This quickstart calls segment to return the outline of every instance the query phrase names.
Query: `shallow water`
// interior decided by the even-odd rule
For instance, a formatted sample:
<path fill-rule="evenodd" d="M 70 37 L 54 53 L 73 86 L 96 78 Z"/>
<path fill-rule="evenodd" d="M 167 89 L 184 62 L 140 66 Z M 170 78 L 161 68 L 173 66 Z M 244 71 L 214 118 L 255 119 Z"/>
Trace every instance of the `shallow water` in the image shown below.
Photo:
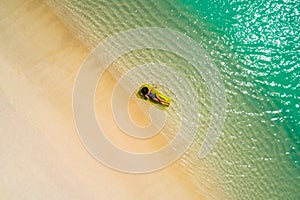
<path fill-rule="evenodd" d="M 222 134 L 211 154 L 206 159 L 197 159 L 197 152 L 202 144 L 210 122 L 211 110 L 211 99 L 205 82 L 201 76 L 191 67 L 189 62 L 169 52 L 150 49 L 131 52 L 114 62 L 111 67 L 115 72 L 116 79 L 120 78 L 122 74 L 139 65 L 150 63 L 159 63 L 173 67 L 180 76 L 176 79 L 182 78 L 188 82 L 186 86 L 193 88 L 197 95 L 199 111 L 190 113 L 194 116 L 201 116 L 196 141 L 191 150 L 182 158 L 182 163 L 188 169 L 190 178 L 199 186 L 199 192 L 204 187 L 209 187 L 209 182 L 219 182 L 229 199 L 300 199 L 300 193 L 300 94 L 299 90 L 300 66 L 300 37 L 300 2 L 296 0 L 276 1 L 265 0 L 237 1 L 174 1 L 170 2 L 142 1 L 116 1 L 112 2 L 87 0 L 59 1 L 46 1 L 80 39 L 92 48 L 109 36 L 123 31 L 141 27 L 159 27 L 173 29 L 185 34 L 202 45 L 219 70 L 225 87 L 227 100 L 226 117 Z M 178 80 L 172 91 L 165 89 L 163 84 L 156 75 L 165 75 L 166 79 L 168 75 L 163 67 L 160 71 L 151 71 L 150 76 L 142 70 L 136 80 L 144 79 L 157 84 L 169 95 L 179 93 L 183 96 L 185 91 Z M 178 106 L 169 110 L 169 115 L 180 115 Z M 170 123 L 170 127 L 177 127 L 175 121 Z M 211 177 L 210 171 L 216 174 L 217 178 Z"/>

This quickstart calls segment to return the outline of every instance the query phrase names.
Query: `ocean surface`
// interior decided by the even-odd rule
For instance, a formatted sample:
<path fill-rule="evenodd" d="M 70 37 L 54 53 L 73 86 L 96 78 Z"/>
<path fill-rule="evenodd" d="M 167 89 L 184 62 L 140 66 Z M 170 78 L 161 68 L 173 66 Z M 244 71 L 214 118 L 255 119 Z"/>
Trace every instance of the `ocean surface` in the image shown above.
<path fill-rule="evenodd" d="M 177 79 L 182 81 L 174 82 L 174 91 L 162 90 L 169 95 L 176 94 L 187 95 L 184 88 L 188 86 L 195 89 L 199 111 L 191 112 L 191 119 L 201 117 L 195 143 L 189 151 L 182 157 L 181 162 L 187 169 L 187 178 L 194 182 L 200 192 L 212 182 L 219 183 L 222 191 L 228 199 L 300 199 L 300 16 L 300 0 L 204 0 L 142 1 L 133 0 L 129 1 L 73 0 L 44 0 L 79 39 L 92 49 L 107 38 L 120 32 L 137 28 L 150 27 L 160 27 L 178 31 L 188 36 L 200 44 L 210 57 L 220 72 L 223 83 L 225 87 L 227 104 L 226 111 L 226 117 L 221 135 L 212 152 L 205 159 L 198 159 L 197 153 L 203 141 L 209 125 L 211 112 L 211 101 L 204 79 L 191 68 L 189 62 L 169 52 L 158 50 L 148 49 L 129 53 L 116 61 L 112 67 L 118 72 L 115 78 L 121 77 L 123 73 L 138 66 L 149 63 L 158 63 L 173 67 L 177 72 Z M 164 77 L 169 77 L 167 71 L 162 67 L 153 72 L 149 69 L 151 76 L 143 69 L 142 74 L 136 78 L 151 81 Z M 180 105 L 175 102 L 174 108 L 169 110 L 169 115 L 179 116 Z M 168 124 L 175 129 L 179 127 L 176 120 Z M 224 199 L 219 196 L 211 196 L 211 199 Z M 163 87 L 163 82 L 157 82 L 159 86 Z M 181 85 L 186 80 L 185 87 Z M 194 123 L 190 121 L 184 123 Z"/>

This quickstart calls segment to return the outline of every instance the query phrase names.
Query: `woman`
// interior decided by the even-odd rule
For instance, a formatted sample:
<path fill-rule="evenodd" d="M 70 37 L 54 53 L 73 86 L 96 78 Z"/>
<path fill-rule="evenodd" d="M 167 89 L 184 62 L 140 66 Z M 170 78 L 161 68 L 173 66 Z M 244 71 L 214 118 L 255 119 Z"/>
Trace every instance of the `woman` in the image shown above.
<path fill-rule="evenodd" d="M 163 105 L 168 106 L 169 106 L 169 103 L 158 97 L 160 96 L 157 95 L 153 92 L 151 91 L 155 88 L 152 87 L 149 91 L 148 87 L 143 87 L 141 90 L 141 92 L 147 99 L 150 98 L 154 101 L 155 101 Z"/>

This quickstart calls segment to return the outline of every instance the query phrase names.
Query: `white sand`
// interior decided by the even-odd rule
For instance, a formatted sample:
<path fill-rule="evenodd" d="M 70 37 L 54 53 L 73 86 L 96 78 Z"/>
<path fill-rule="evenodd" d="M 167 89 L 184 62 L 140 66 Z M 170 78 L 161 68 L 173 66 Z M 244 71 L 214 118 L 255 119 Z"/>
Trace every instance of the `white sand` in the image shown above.
<path fill-rule="evenodd" d="M 0 199 L 123 199 L 204 199 L 194 186 L 186 179 L 182 167 L 177 163 L 169 167 L 154 173 L 139 175 L 128 174 L 115 171 L 102 165 L 91 156 L 82 145 L 75 129 L 72 113 L 72 92 L 76 74 L 81 64 L 90 51 L 90 50 L 81 44 L 47 6 L 38 0 L 2 0 L 0 4 L 0 123 Z M 106 126 L 117 132 L 110 115 L 104 112 L 99 115 L 104 116 Z M 159 138 L 148 144 L 143 143 L 137 149 L 152 146 L 163 143 L 163 139 Z M 120 145 L 126 146 L 127 139 L 119 138 Z M 107 88 L 107 97 L 109 96 L 113 84 Z M 112 81 L 108 73 L 105 77 L 107 81 Z M 143 123 L 148 120 L 137 117 Z M 132 143 L 128 143 L 127 147 L 130 148 Z"/>

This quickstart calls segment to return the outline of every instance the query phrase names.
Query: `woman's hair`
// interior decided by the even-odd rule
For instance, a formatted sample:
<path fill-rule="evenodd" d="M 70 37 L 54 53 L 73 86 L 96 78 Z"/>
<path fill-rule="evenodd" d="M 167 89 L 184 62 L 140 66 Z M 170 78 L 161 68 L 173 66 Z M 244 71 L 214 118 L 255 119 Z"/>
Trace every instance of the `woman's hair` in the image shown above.
<path fill-rule="evenodd" d="M 148 93 L 149 89 L 147 87 L 143 87 L 141 90 L 141 92 L 144 96 L 145 95 Z"/>

